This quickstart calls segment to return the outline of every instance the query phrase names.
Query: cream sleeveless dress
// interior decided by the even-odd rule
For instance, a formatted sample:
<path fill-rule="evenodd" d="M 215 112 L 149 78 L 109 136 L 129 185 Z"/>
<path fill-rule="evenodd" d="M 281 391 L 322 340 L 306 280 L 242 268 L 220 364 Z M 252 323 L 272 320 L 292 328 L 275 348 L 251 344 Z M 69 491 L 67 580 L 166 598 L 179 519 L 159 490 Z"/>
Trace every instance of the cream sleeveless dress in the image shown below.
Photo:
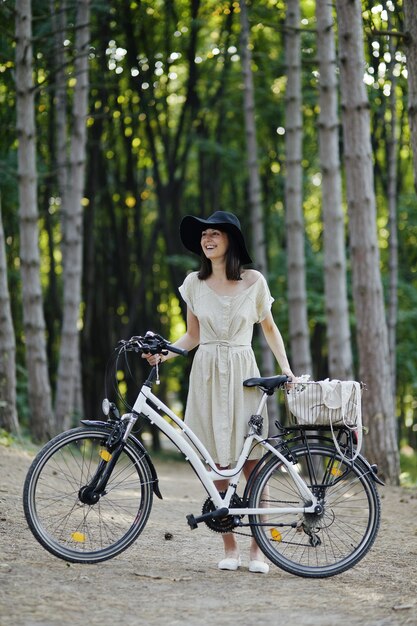
<path fill-rule="evenodd" d="M 242 448 L 248 428 L 248 421 L 251 414 L 256 413 L 261 393 L 257 388 L 245 388 L 242 383 L 245 379 L 260 375 L 251 345 L 254 324 L 262 321 L 270 310 L 273 300 L 266 282 L 261 274 L 249 288 L 234 296 L 219 295 L 193 272 L 187 276 L 179 290 L 185 302 L 199 321 L 200 331 L 200 343 L 194 358 L 189 381 L 189 390 L 184 420 L 199 438 L 213 457 L 214 461 L 224 467 L 235 463 Z M 259 458 L 263 451 L 258 445 L 251 454 L 249 458 Z M 268 420 L 265 412 L 263 436 L 267 436 Z"/>

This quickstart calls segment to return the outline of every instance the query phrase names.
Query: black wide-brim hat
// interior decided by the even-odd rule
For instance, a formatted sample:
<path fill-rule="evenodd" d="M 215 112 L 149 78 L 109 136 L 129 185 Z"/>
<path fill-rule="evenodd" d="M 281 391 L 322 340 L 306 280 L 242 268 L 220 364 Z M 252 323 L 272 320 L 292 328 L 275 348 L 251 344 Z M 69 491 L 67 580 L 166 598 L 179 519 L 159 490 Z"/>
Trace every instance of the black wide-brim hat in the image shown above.
<path fill-rule="evenodd" d="M 183 245 L 190 251 L 200 256 L 202 255 L 201 240 L 201 235 L 204 230 L 208 228 L 218 229 L 226 232 L 234 238 L 238 247 L 240 259 L 242 265 L 251 264 L 252 260 L 247 250 L 239 220 L 234 214 L 222 211 L 217 211 L 206 219 L 189 215 L 184 217 L 180 225 L 180 235 Z"/>

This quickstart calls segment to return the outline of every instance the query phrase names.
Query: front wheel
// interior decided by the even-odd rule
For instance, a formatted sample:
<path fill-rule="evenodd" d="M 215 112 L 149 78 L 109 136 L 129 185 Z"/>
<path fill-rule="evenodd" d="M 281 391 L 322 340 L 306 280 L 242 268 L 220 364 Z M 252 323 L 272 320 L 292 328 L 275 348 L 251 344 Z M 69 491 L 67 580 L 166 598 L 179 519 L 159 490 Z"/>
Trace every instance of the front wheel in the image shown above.
<path fill-rule="evenodd" d="M 267 514 L 268 507 L 281 508 L 302 507 L 306 505 L 285 465 L 277 457 L 272 457 L 258 473 L 250 493 L 249 506 L 255 508 L 265 508 L 265 515 L 254 515 L 249 518 L 253 535 L 260 548 L 273 563 L 286 571 L 299 576 L 320 578 L 339 574 L 353 566 L 366 555 L 376 538 L 380 521 L 380 499 L 368 467 L 358 459 L 352 465 L 333 448 L 318 444 L 312 444 L 307 448 L 301 446 L 290 450 L 295 462 L 294 468 L 317 497 L 323 511 L 316 514 Z"/>
<path fill-rule="evenodd" d="M 82 502 L 79 496 L 80 490 L 90 482 L 100 464 L 109 457 L 105 445 L 112 427 L 102 426 L 76 428 L 61 434 L 50 441 L 39 453 L 32 463 L 25 481 L 23 498 L 24 510 L 28 524 L 35 538 L 52 554 L 67 561 L 83 563 L 95 563 L 109 559 L 119 554 L 132 544 L 144 528 L 152 508 L 152 477 L 147 460 L 134 442 L 128 440 L 114 468 L 106 487 L 105 494 L 95 503 Z"/>

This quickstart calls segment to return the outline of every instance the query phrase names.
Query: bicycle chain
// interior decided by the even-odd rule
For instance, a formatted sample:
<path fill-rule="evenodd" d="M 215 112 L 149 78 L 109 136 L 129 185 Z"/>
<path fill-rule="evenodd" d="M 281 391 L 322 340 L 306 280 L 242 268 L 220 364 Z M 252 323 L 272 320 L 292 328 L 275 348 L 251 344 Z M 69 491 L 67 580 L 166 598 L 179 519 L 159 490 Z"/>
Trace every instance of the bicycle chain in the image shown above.
<path fill-rule="evenodd" d="M 213 531 L 219 533 L 237 532 L 233 529 L 237 527 L 236 518 L 240 518 L 244 516 L 228 515 L 222 518 L 211 518 L 205 521 L 206 525 Z M 209 496 L 204 503 L 202 509 L 203 514 L 209 513 L 215 510 L 215 506 Z M 230 506 L 234 508 L 238 508 L 242 506 L 242 500 L 236 493 L 231 497 Z M 220 494 L 223 498 L 226 492 L 221 492 Z"/>

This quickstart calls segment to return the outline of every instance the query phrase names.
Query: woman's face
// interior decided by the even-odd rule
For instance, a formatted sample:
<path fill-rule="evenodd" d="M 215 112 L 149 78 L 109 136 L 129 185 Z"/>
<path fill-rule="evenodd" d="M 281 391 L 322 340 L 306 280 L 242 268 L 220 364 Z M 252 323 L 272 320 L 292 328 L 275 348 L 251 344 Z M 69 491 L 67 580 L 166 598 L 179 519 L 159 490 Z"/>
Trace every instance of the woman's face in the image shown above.
<path fill-rule="evenodd" d="M 226 232 L 215 229 L 207 229 L 202 232 L 201 239 L 201 247 L 206 257 L 211 260 L 215 259 L 224 258 L 227 252 L 229 245 L 229 240 L 228 235 Z"/>

